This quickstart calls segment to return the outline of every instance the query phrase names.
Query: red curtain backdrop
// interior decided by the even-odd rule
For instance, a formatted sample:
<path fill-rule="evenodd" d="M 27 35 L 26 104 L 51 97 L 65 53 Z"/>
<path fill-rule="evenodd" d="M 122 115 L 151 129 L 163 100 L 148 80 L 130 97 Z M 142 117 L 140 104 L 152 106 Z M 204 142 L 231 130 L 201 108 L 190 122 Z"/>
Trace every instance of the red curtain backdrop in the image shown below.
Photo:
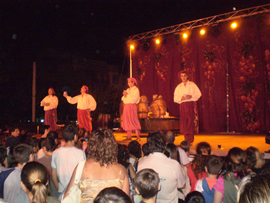
<path fill-rule="evenodd" d="M 183 39 L 181 34 L 173 34 L 160 37 L 161 42 L 157 46 L 153 39 L 137 42 L 135 49 L 132 51 L 133 69 L 133 76 L 138 79 L 138 85 L 141 95 L 145 95 L 151 104 L 153 94 L 162 95 L 168 106 L 168 111 L 171 116 L 179 117 L 179 111 L 178 104 L 173 102 L 174 91 L 177 85 L 181 82 L 178 75 L 181 70 L 186 69 L 189 75 L 189 79 L 197 84 L 201 91 L 202 95 L 198 102 L 200 132 L 226 132 L 228 131 L 258 133 L 270 131 L 270 20 L 270 15 L 263 14 L 237 20 L 238 26 L 236 29 L 231 29 L 230 22 L 221 23 L 217 25 L 213 25 L 205 28 L 206 34 L 201 36 L 198 29 L 191 30 L 187 39 Z M 229 104 L 229 118 L 227 123 L 227 107 Z"/>

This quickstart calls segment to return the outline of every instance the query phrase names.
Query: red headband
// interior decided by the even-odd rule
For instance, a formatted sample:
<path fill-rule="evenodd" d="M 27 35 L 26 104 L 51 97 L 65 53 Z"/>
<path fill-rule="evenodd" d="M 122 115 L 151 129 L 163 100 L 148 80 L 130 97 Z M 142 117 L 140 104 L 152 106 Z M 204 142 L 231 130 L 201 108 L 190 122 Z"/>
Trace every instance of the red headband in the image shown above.
<path fill-rule="evenodd" d="M 128 82 L 133 82 L 136 86 L 137 82 L 135 78 L 128 78 L 128 80 L 127 78 Z"/>
<path fill-rule="evenodd" d="M 88 87 L 85 85 L 81 86 L 84 88 L 85 88 L 86 92 L 87 94 L 88 92 Z"/>

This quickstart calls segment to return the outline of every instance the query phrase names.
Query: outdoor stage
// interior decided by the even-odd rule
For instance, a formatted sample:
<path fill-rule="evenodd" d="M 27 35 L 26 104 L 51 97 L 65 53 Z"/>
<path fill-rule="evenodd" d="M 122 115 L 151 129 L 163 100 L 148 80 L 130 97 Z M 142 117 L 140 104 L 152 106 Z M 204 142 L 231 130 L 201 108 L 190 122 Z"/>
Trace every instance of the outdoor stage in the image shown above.
<path fill-rule="evenodd" d="M 212 154 L 215 154 L 221 156 L 226 156 L 226 155 L 230 148 L 235 147 L 239 147 L 243 149 L 244 150 L 250 146 L 253 146 L 259 149 L 261 153 L 263 153 L 269 150 L 270 150 L 270 145 L 265 143 L 265 134 L 227 134 L 223 133 L 225 134 L 200 134 L 195 136 L 195 139 L 193 144 L 191 147 L 191 152 L 195 154 L 196 145 L 200 142 L 205 141 L 209 143 L 211 145 L 212 149 Z M 131 141 L 124 141 L 125 138 L 126 140 L 126 133 L 114 132 L 115 137 L 117 141 L 118 142 L 126 145 Z M 175 141 L 175 143 L 178 147 L 180 144 L 180 142 L 184 140 L 184 136 L 181 134 L 177 134 Z M 139 142 L 142 145 L 147 142 L 147 135 L 149 134 L 143 133 L 142 132 L 141 139 Z M 132 135 L 132 140 L 136 140 L 136 136 L 134 132 Z M 218 149 L 218 145 L 221 145 L 221 149 Z M 267 159 L 270 159 L 267 154 Z"/>

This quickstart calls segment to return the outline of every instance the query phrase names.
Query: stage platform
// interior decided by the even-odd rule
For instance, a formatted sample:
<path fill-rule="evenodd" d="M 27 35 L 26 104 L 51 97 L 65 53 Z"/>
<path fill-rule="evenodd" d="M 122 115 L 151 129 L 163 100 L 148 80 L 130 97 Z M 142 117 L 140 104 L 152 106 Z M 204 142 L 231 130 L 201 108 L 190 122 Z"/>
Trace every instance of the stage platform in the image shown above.
<path fill-rule="evenodd" d="M 195 135 L 194 143 L 191 147 L 191 152 L 195 154 L 196 145 L 200 142 L 205 141 L 209 143 L 211 145 L 212 149 L 212 154 L 215 154 L 221 156 L 226 156 L 230 148 L 235 147 L 239 147 L 244 150 L 248 148 L 249 146 L 253 146 L 259 149 L 261 153 L 265 153 L 265 152 L 270 150 L 270 145 L 265 143 L 265 135 L 267 134 L 228 134 L 224 133 L 224 134 L 220 133 L 214 134 L 204 134 L 200 133 L 199 135 Z M 115 137 L 118 143 L 125 144 L 127 145 L 130 141 L 124 141 L 125 138 L 126 140 L 126 133 L 114 132 Z M 180 144 L 184 139 L 184 135 L 180 134 L 177 134 L 175 141 L 175 143 L 178 147 Z M 142 132 L 140 143 L 142 145 L 147 142 L 147 135 L 149 134 L 143 133 Z M 136 136 L 134 132 L 132 135 L 132 140 L 136 140 Z M 270 159 L 270 157 L 268 158 L 268 154 L 266 154 L 266 159 Z M 218 145 L 222 145 L 221 146 L 219 150 Z"/>

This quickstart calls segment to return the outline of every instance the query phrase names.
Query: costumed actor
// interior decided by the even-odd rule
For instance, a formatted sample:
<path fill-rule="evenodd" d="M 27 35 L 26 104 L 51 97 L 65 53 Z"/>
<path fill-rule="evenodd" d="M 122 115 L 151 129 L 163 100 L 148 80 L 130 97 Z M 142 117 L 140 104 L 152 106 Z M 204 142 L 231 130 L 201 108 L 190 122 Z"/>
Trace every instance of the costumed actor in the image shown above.
<path fill-rule="evenodd" d="M 57 121 L 57 113 L 58 99 L 56 95 L 55 97 L 55 92 L 53 88 L 49 88 L 48 91 L 48 96 L 47 96 L 41 101 L 40 106 L 44 106 L 45 116 L 45 122 L 44 120 L 45 125 L 49 125 L 51 131 L 56 131 L 57 127 L 56 123 Z"/>
<path fill-rule="evenodd" d="M 129 88 L 128 89 L 123 91 L 123 93 L 122 100 L 124 104 L 123 113 L 123 128 L 127 133 L 127 139 L 131 141 L 131 133 L 134 129 L 137 137 L 137 140 L 140 140 L 140 130 L 141 128 L 139 120 L 138 121 L 137 105 L 139 102 L 140 98 L 140 94 L 139 90 L 136 86 L 137 82 L 135 78 L 129 78 L 127 79 Z"/>
<path fill-rule="evenodd" d="M 67 100 L 70 104 L 76 104 L 77 102 L 77 117 L 79 125 L 79 129 L 84 128 L 90 133 L 92 132 L 92 122 L 91 114 L 90 112 L 95 110 L 97 105 L 97 104 L 94 98 L 89 94 L 88 93 L 88 87 L 85 85 L 84 84 L 81 88 L 81 95 L 78 95 L 74 97 L 70 97 L 65 91 L 63 95 Z"/>
<path fill-rule="evenodd" d="M 183 135 L 184 133 L 185 140 L 189 142 L 189 143 L 193 143 L 194 139 L 194 133 L 197 133 L 198 125 L 196 127 L 195 123 L 196 119 L 195 115 L 197 114 L 197 105 L 196 101 L 201 97 L 201 92 L 197 86 L 194 82 L 188 80 L 188 76 L 186 71 L 182 71 L 181 73 L 180 71 L 180 77 L 182 81 L 176 88 L 174 94 L 174 102 L 180 104 L 179 106 L 180 112 L 180 131 Z"/>

